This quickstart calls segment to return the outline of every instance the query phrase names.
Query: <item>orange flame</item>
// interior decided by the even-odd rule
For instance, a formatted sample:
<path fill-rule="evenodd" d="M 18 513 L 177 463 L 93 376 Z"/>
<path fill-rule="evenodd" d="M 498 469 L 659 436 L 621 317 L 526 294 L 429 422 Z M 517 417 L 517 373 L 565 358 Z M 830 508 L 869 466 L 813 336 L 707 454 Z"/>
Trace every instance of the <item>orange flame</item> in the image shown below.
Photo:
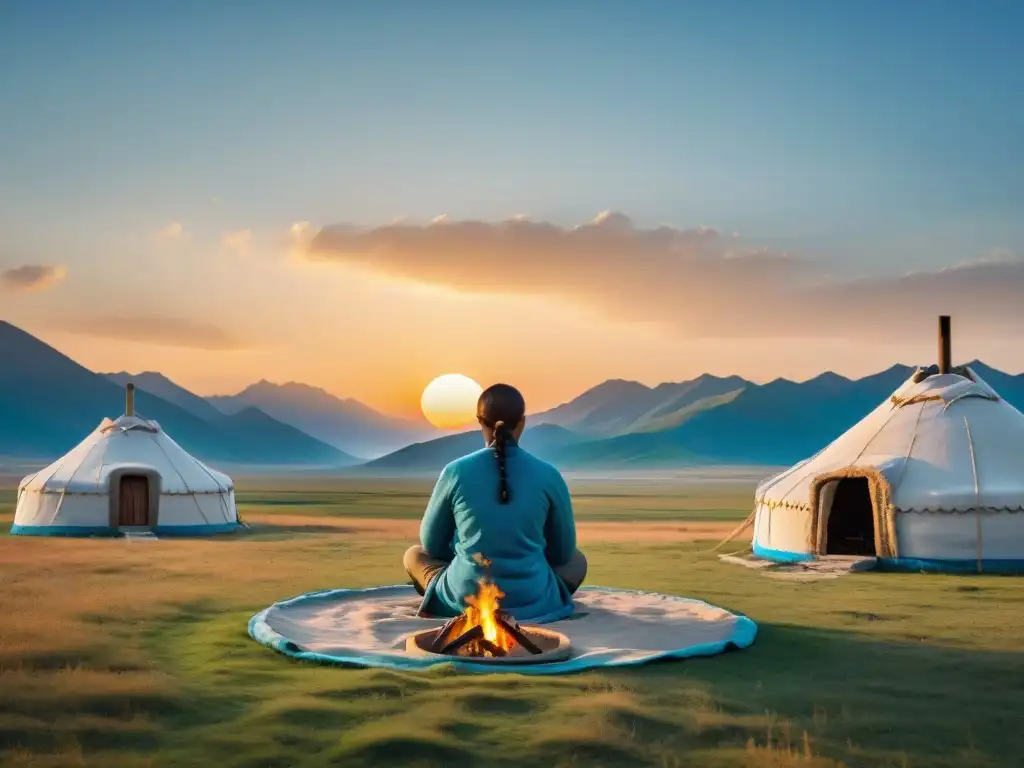
<path fill-rule="evenodd" d="M 467 621 L 467 629 L 479 625 L 483 628 L 484 638 L 503 650 L 508 651 L 515 641 L 498 625 L 495 615 L 499 608 L 499 599 L 505 596 L 498 586 L 492 582 L 482 579 L 479 583 L 478 593 L 474 596 L 469 596 L 465 599 L 467 606 L 465 610 Z"/>

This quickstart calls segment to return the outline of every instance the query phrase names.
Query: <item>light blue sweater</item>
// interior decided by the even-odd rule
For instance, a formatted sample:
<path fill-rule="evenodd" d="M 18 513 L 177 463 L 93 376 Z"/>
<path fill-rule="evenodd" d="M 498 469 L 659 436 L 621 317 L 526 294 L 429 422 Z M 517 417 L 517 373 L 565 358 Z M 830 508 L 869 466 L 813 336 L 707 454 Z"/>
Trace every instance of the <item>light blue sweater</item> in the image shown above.
<path fill-rule="evenodd" d="M 421 544 L 429 555 L 452 563 L 429 584 L 420 610 L 436 616 L 456 616 L 464 610 L 466 596 L 476 594 L 479 580 L 488 575 L 505 594 L 500 605 L 518 620 L 538 623 L 563 619 L 574 611 L 571 594 L 551 567 L 567 564 L 576 551 L 576 531 L 568 488 L 558 470 L 517 446 L 511 439 L 506 448 L 506 467 L 510 496 L 508 504 L 498 502 L 499 474 L 492 450 L 488 447 L 451 462 L 441 472 L 421 523 Z M 473 560 L 478 553 L 491 562 L 487 569 Z"/>

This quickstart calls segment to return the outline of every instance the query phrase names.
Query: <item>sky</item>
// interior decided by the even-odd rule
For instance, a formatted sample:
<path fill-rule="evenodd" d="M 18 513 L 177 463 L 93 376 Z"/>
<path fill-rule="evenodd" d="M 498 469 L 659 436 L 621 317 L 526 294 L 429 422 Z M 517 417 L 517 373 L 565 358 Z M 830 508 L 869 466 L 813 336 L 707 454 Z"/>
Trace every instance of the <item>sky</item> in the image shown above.
<path fill-rule="evenodd" d="M 0 7 L 0 314 L 95 370 L 157 370 L 201 394 L 230 393 L 260 379 L 305 382 L 393 414 L 412 414 L 428 381 L 446 372 L 519 385 L 533 411 L 553 406 L 610 377 L 655 383 L 709 373 L 804 380 L 826 369 L 857 377 L 892 365 L 934 362 L 936 315 L 953 315 L 955 356 L 1024 371 L 1024 98 L 1024 5 L 1014 0 L 867 2 L 438 2 L 129 2 L 57 3 L 7 0 Z"/>

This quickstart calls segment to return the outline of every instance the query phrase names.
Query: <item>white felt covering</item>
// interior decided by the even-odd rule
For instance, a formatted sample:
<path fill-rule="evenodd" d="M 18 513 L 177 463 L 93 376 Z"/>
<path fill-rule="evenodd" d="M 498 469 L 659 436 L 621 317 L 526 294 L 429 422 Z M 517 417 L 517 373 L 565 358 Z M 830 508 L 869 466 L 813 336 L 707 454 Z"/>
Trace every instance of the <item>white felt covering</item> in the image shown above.
<path fill-rule="evenodd" d="M 114 420 L 106 419 L 76 447 L 55 462 L 22 480 L 20 484 L 14 522 L 16 527 L 42 531 L 47 529 L 100 528 L 110 525 L 109 496 L 111 492 L 111 478 L 122 472 L 144 472 L 158 481 L 159 491 L 156 513 L 159 527 L 166 529 L 228 526 L 238 522 L 232 480 L 226 475 L 210 468 L 188 453 L 153 421 L 126 415 Z"/>
<path fill-rule="evenodd" d="M 1024 558 L 1024 438 L 1024 416 L 971 370 L 962 368 L 964 375 L 954 373 L 912 377 L 863 419 L 814 456 L 762 482 L 755 493 L 754 543 L 759 549 L 781 553 L 812 553 L 813 493 L 817 479 L 840 472 L 875 471 L 884 481 L 895 531 L 895 547 L 900 558 L 1005 560 Z"/>

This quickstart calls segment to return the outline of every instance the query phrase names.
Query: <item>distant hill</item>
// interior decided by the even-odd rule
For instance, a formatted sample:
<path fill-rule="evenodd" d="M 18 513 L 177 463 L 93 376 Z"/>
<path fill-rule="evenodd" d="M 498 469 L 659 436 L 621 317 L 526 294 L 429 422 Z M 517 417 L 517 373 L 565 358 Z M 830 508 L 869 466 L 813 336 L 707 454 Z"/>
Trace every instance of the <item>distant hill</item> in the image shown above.
<path fill-rule="evenodd" d="M 438 472 L 451 461 L 485 447 L 480 429 L 469 431 L 411 445 L 365 464 L 361 468 L 370 471 L 382 470 L 413 473 L 428 472 Z M 542 459 L 554 458 L 567 447 L 580 442 L 579 436 L 561 427 L 549 424 L 529 427 L 524 431 L 521 441 L 522 447 Z"/>
<path fill-rule="evenodd" d="M 178 385 L 159 372 L 144 372 L 137 374 L 131 374 L 127 372 L 101 374 L 123 388 L 129 381 L 135 384 L 136 388 L 154 395 L 187 411 L 207 421 L 214 422 L 220 420 L 224 414 L 205 399 Z"/>
<path fill-rule="evenodd" d="M 208 402 L 224 413 L 234 413 L 245 407 L 256 407 L 275 418 L 350 454 L 367 458 L 379 457 L 416 441 L 432 438 L 440 434 L 425 421 L 412 421 L 386 416 L 353 399 L 340 399 L 322 389 L 298 383 L 275 384 L 262 379 L 236 395 L 208 397 Z"/>
<path fill-rule="evenodd" d="M 744 387 L 740 386 L 723 392 L 717 391 L 708 395 L 703 387 L 699 387 L 646 414 L 633 425 L 630 432 L 638 433 L 661 431 L 678 427 L 694 416 L 704 411 L 721 406 L 732 401 L 744 391 Z M 718 387 L 710 387 L 712 391 Z"/>
<path fill-rule="evenodd" d="M 763 386 L 749 388 L 727 405 L 699 414 L 679 428 L 676 434 L 678 440 L 696 454 L 718 461 L 733 463 L 753 461 L 768 463 L 791 463 L 812 455 L 856 423 L 883 401 L 912 374 L 915 368 L 907 365 L 896 365 L 884 371 L 854 381 L 830 372 L 800 384 L 779 379 Z M 1008 402 L 1019 410 L 1024 409 L 1024 375 L 1011 376 L 991 368 L 978 361 L 967 363 Z"/>
<path fill-rule="evenodd" d="M 662 429 L 650 429 L 579 444 L 563 451 L 554 460 L 562 467 L 644 467 L 710 463 L 770 465 L 789 464 L 811 455 L 858 421 L 881 402 L 912 373 L 913 369 L 906 366 L 895 366 L 886 371 L 854 381 L 830 372 L 801 383 L 780 379 L 761 385 L 747 383 L 744 388 L 699 400 L 700 409 Z"/>
<path fill-rule="evenodd" d="M 764 385 L 748 387 L 730 402 L 698 414 L 671 432 L 671 439 L 696 455 L 719 462 L 740 463 L 788 464 L 812 455 L 852 426 L 877 406 L 908 378 L 914 369 L 903 365 L 896 365 L 885 371 L 854 381 L 829 372 L 801 384 L 780 378 Z"/>
<path fill-rule="evenodd" d="M 257 408 L 246 408 L 241 411 L 222 417 L 223 431 L 232 437 L 233 447 L 246 446 L 245 456 L 248 463 L 265 465 L 286 464 L 325 464 L 337 467 L 350 466 L 359 463 L 360 459 L 318 440 L 292 426 L 275 419 Z"/>
<path fill-rule="evenodd" d="M 35 337 L 10 324 L 0 321 L 0 397 L 0 455 L 51 460 L 73 448 L 106 417 L 115 417 L 125 412 L 124 388 L 104 376 L 92 372 Z M 215 463 L 340 466 L 352 463 L 353 458 L 289 426 L 264 416 L 250 414 L 241 419 L 209 421 L 140 387 L 135 399 L 137 413 L 159 423 L 175 441 L 199 458 Z"/>
<path fill-rule="evenodd" d="M 553 424 L 573 430 L 582 435 L 607 434 L 615 429 L 627 427 L 636 418 L 656 402 L 652 395 L 652 389 L 638 382 L 616 379 L 606 381 L 584 392 L 572 400 L 546 412 L 535 414 L 529 417 L 531 423 L 542 423 Z"/>
<path fill-rule="evenodd" d="M 227 431 L 238 441 L 255 445 L 274 444 L 276 451 L 285 455 L 302 455 L 308 448 L 312 437 L 297 428 L 273 418 L 258 408 L 246 407 L 230 414 L 225 414 L 206 400 L 175 383 L 160 373 L 146 372 L 135 375 L 124 372 L 104 375 L 122 387 L 130 381 L 135 384 L 137 391 L 145 391 L 177 406 Z M 360 459 L 339 450 L 341 458 L 331 463 L 340 467 L 358 463 Z"/>
<path fill-rule="evenodd" d="M 571 401 L 548 411 L 530 416 L 530 422 L 556 424 L 588 437 L 608 437 L 642 431 L 654 431 L 676 426 L 707 407 L 713 407 L 735 396 L 751 383 L 737 376 L 722 378 L 705 374 L 693 380 L 676 383 L 664 383 L 652 388 L 635 381 L 609 380 L 585 392 Z"/>
<path fill-rule="evenodd" d="M 676 425 L 649 429 L 602 439 L 594 439 L 568 446 L 550 458 L 560 467 L 623 468 L 715 463 L 730 464 L 786 465 L 811 456 L 848 429 L 881 403 L 914 372 L 914 366 L 896 365 L 886 370 L 854 381 L 829 371 L 803 383 L 780 379 L 761 385 L 750 384 L 738 391 L 700 401 L 700 408 Z M 1024 375 L 1007 375 L 976 360 L 967 364 L 1018 410 L 1024 410 Z"/>

